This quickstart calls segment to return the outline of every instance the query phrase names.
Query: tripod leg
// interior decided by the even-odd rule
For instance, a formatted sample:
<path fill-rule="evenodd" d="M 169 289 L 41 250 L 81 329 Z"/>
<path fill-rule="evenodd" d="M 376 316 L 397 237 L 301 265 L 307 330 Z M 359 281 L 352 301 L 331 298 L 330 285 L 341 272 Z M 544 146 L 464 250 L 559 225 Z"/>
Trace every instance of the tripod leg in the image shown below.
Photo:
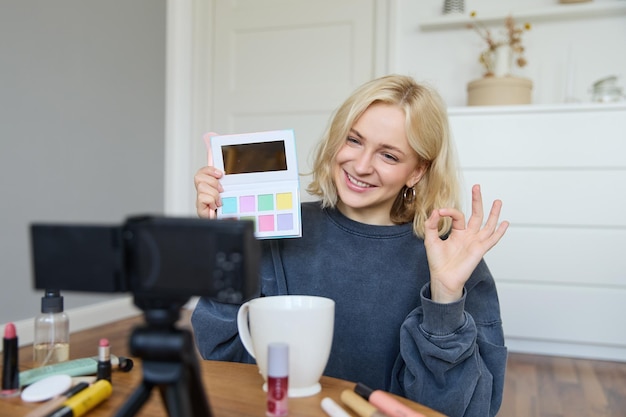
<path fill-rule="evenodd" d="M 131 417 L 135 415 L 143 406 L 150 396 L 152 387 L 152 385 L 144 382 L 138 386 L 131 396 L 127 401 L 118 411 L 114 417 Z"/>
<path fill-rule="evenodd" d="M 180 417 L 193 416 L 212 417 L 212 412 L 209 406 L 208 399 L 204 390 L 198 363 L 194 356 L 184 356 L 187 358 L 175 365 L 177 369 L 178 378 L 174 380 L 170 380 L 169 383 L 159 384 L 162 399 L 168 412 L 168 417 Z"/>
<path fill-rule="evenodd" d="M 197 362 L 196 358 L 191 365 L 188 365 L 188 373 L 189 371 L 188 380 L 189 382 L 187 387 L 190 392 L 189 397 L 191 401 L 191 405 L 194 416 L 201 416 L 212 417 L 213 415 L 210 407 L 209 406 L 209 401 L 202 383 L 202 378 L 199 369 L 200 366 Z"/>
<path fill-rule="evenodd" d="M 193 416 L 198 415 L 191 411 L 190 399 L 188 397 L 189 393 L 182 392 L 180 384 L 171 384 L 166 386 L 161 386 L 161 395 L 169 416 L 170 417 L 178 417 Z"/>
<path fill-rule="evenodd" d="M 212 413 L 208 403 L 208 399 L 203 386 L 196 352 L 193 343 L 193 336 L 189 330 L 175 328 L 171 322 L 166 327 L 158 319 L 161 315 L 154 313 L 149 316 L 159 324 L 135 329 L 131 337 L 131 353 L 142 358 L 143 381 L 141 386 L 136 390 L 115 417 L 132 417 L 143 405 L 149 397 L 151 389 L 155 387 L 159 388 L 164 405 L 170 417 L 182 417 L 193 416 L 212 417 Z"/>

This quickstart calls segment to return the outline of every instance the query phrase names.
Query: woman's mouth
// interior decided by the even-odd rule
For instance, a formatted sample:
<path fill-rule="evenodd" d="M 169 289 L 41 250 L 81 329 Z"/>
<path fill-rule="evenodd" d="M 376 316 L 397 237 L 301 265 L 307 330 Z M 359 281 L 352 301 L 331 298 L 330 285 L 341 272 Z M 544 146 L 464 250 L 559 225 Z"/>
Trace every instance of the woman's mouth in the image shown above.
<path fill-rule="evenodd" d="M 370 188 L 373 186 L 372 185 L 361 181 L 355 178 L 346 172 L 344 171 L 349 184 L 353 185 L 359 188 Z"/>

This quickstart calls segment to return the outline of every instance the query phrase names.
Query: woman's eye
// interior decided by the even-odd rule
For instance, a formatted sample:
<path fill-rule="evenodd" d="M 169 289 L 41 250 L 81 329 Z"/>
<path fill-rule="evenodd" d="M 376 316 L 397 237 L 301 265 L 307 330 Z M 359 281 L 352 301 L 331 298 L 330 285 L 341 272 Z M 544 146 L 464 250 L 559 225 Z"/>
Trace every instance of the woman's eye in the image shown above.
<path fill-rule="evenodd" d="M 397 157 L 391 154 L 387 153 L 382 153 L 383 157 L 388 160 L 393 162 L 397 162 L 400 160 Z"/>
<path fill-rule="evenodd" d="M 350 136 L 347 137 L 347 142 L 350 143 L 359 144 L 360 142 L 357 138 Z"/>

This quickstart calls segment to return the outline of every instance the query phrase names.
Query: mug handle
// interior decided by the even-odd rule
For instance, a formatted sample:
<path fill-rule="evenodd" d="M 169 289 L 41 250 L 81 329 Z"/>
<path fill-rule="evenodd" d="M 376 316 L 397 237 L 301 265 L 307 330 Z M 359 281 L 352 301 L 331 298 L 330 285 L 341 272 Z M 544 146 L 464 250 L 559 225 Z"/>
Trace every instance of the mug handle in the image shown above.
<path fill-rule="evenodd" d="M 237 318 L 237 325 L 240 339 L 244 347 L 252 357 L 256 359 L 256 358 L 250 333 L 248 322 L 249 302 L 245 302 L 245 303 L 241 305 L 238 311 Z"/>

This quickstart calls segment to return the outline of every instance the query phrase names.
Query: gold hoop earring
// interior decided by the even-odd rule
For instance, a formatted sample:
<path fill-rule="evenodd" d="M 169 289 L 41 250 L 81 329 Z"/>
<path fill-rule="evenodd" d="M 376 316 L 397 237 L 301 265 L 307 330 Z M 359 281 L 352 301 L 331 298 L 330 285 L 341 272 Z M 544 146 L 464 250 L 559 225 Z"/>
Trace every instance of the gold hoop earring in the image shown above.
<path fill-rule="evenodd" d="M 416 196 L 416 192 L 414 187 L 405 187 L 403 193 L 403 197 L 405 204 L 410 204 L 415 200 Z M 410 194 L 409 192 L 410 189 Z"/>

